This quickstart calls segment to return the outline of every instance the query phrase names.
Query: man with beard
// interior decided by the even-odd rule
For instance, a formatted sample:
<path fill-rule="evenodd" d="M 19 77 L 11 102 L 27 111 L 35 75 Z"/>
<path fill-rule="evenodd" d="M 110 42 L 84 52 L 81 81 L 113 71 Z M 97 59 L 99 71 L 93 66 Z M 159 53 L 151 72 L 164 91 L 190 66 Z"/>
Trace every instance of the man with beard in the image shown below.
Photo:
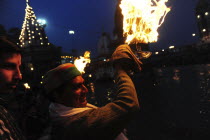
<path fill-rule="evenodd" d="M 18 83 L 22 78 L 21 71 L 20 73 L 21 59 L 21 52 L 19 47 L 13 43 L 4 38 L 1 37 L 0 40 L 0 139 L 7 140 L 20 140 L 24 139 L 14 119 L 10 113 L 8 112 L 7 107 L 8 106 L 10 97 L 14 94 L 14 90 L 15 90 Z"/>

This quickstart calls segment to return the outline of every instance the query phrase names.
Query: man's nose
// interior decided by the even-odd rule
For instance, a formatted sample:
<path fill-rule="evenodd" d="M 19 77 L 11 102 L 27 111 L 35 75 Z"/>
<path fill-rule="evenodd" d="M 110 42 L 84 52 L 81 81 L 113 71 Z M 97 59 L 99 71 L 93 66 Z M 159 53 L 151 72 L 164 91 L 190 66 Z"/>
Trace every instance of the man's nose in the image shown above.
<path fill-rule="evenodd" d="M 14 78 L 20 80 L 22 79 L 22 75 L 20 69 L 21 68 L 17 68 L 15 72 Z"/>

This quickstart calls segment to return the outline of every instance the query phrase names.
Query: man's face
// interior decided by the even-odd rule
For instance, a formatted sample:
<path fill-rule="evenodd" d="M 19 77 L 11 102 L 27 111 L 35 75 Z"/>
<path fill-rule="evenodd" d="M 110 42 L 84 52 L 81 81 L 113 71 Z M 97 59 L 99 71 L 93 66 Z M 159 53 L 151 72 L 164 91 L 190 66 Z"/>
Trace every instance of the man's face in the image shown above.
<path fill-rule="evenodd" d="M 15 89 L 18 83 L 22 78 L 22 76 L 20 71 L 21 59 L 21 55 L 19 54 L 14 54 L 16 53 L 9 55 L 5 54 L 4 56 L 0 58 L 0 93 L 9 93 Z"/>
<path fill-rule="evenodd" d="M 86 95 L 88 91 L 86 87 L 84 85 L 84 78 L 83 80 L 82 76 L 77 76 L 69 82 L 64 85 L 62 90 L 63 92 L 61 98 L 60 98 L 65 105 L 71 107 L 85 107 L 87 103 L 86 96 Z"/>

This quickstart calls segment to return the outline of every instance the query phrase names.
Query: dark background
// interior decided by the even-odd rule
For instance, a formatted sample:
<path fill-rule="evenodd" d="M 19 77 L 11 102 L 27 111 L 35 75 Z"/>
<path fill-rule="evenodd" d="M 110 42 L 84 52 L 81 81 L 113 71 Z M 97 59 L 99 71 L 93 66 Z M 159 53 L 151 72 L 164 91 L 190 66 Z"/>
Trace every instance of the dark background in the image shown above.
<path fill-rule="evenodd" d="M 54 0 L 48 1 L 44 0 L 30 0 L 30 5 L 32 6 L 37 18 L 44 18 L 47 22 L 46 32 L 50 42 L 58 46 L 62 46 L 63 50 L 68 52 L 74 48 L 78 48 L 82 54 L 86 50 L 90 50 L 95 53 L 92 55 L 96 55 L 97 42 L 102 32 L 107 32 L 112 35 L 113 30 L 114 26 L 114 15 L 116 7 L 117 1 L 118 0 L 58 0 L 60 1 Z M 166 4 L 172 8 L 166 18 L 165 22 L 159 30 L 160 37 L 157 43 L 151 45 L 151 49 L 155 49 L 167 48 L 172 45 L 178 46 L 180 45 L 191 44 L 197 40 L 197 37 L 192 37 L 192 33 L 197 33 L 197 28 L 195 12 L 195 8 L 198 0 L 168 0 L 170 1 Z M 16 27 L 21 28 L 24 20 L 26 3 L 25 0 L 0 0 L 0 24 L 2 24 L 8 29 L 12 27 Z M 70 30 L 74 30 L 76 34 L 71 35 L 67 32 Z"/>

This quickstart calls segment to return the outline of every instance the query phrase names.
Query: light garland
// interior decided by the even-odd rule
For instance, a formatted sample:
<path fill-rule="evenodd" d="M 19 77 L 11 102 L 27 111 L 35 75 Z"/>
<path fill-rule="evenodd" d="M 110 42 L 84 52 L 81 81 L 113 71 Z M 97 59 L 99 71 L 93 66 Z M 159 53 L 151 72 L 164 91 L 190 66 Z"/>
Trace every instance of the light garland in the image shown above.
<path fill-rule="evenodd" d="M 24 19 L 21 32 L 19 38 L 20 42 L 20 46 L 23 47 L 27 47 L 27 45 L 31 44 L 36 45 L 40 45 L 38 42 L 41 42 L 41 45 L 49 45 L 51 43 L 49 43 L 47 38 L 44 33 L 43 35 L 42 32 L 40 29 L 42 28 L 39 24 L 36 17 L 32 7 L 29 4 L 29 0 L 26 0 L 25 18 Z M 38 36 L 39 34 L 39 38 Z M 33 38 L 33 42 L 32 40 Z M 39 40 L 41 41 L 38 41 Z"/>

